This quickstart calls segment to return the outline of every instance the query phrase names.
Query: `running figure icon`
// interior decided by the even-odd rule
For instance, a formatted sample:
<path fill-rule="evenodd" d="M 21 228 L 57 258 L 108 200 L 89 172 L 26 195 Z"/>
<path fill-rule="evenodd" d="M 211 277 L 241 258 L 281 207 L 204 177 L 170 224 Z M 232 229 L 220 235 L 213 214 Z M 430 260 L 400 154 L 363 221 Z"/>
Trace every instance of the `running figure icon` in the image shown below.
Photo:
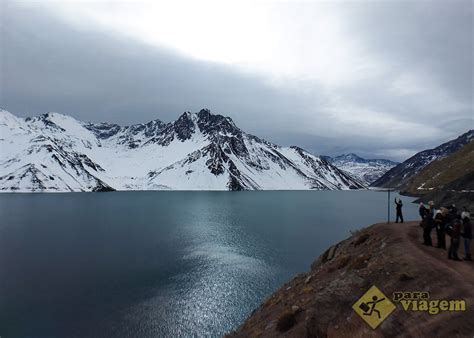
<path fill-rule="evenodd" d="M 378 297 L 374 295 L 371 302 L 363 303 L 358 306 L 364 311 L 363 315 L 371 316 L 374 312 L 375 312 L 380 320 L 381 316 L 380 312 L 376 309 L 377 304 L 382 301 L 386 299 L 384 298 L 378 299 Z"/>

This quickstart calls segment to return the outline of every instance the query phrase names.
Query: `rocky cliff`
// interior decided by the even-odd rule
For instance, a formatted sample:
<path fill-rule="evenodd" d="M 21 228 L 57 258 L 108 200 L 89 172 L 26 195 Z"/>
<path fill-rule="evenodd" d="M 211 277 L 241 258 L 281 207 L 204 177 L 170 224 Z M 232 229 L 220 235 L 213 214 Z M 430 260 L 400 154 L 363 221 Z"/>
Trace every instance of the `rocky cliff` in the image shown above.
<path fill-rule="evenodd" d="M 474 330 L 474 292 L 473 288 L 474 274 L 474 264 L 470 262 L 456 262 L 447 259 L 445 250 L 421 246 L 421 230 L 416 221 L 402 224 L 376 224 L 355 233 L 347 239 L 331 247 L 312 264 L 310 271 L 296 276 L 272 295 L 268 297 L 236 331 L 229 334 L 230 337 L 391 337 L 397 336 L 416 337 L 472 337 Z M 351 308 L 365 292 L 375 284 L 397 308 L 374 330 Z M 466 305 L 465 311 L 441 311 L 437 314 L 430 314 L 424 310 L 413 311 L 409 310 L 405 311 L 401 305 L 393 300 L 393 292 L 406 291 L 428 292 L 431 300 L 464 300 Z"/>

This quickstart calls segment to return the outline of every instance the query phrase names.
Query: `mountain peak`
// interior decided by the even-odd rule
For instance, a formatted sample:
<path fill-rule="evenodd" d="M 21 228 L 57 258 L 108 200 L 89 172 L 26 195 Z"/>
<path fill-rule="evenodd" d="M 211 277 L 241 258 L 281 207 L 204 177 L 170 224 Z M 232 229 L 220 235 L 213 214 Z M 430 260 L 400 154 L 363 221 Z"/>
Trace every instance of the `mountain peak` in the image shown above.
<path fill-rule="evenodd" d="M 12 114 L 8 111 L 0 107 L 0 116 L 2 120 L 8 120 L 17 119 L 17 117 L 16 116 Z"/>
<path fill-rule="evenodd" d="M 213 134 L 217 133 L 224 134 L 231 134 L 235 135 L 241 132 L 239 128 L 235 124 L 231 118 L 218 114 L 214 114 L 208 109 L 202 109 L 197 115 L 198 118 L 197 123 L 201 131 L 205 134 Z"/>
<path fill-rule="evenodd" d="M 72 116 L 59 113 L 55 112 L 47 112 L 37 116 L 25 118 L 25 121 L 42 122 L 46 125 L 51 125 L 55 124 L 60 125 L 63 123 L 69 123 L 80 124 L 80 122 L 73 117 Z"/>
<path fill-rule="evenodd" d="M 333 160 L 340 161 L 346 161 L 359 162 L 363 162 L 368 161 L 354 153 L 349 153 L 347 154 L 343 154 L 333 158 L 335 159 Z"/>
<path fill-rule="evenodd" d="M 211 115 L 211 113 L 210 109 L 206 108 L 204 108 L 200 110 L 198 114 L 206 114 Z"/>
<path fill-rule="evenodd" d="M 394 167 L 397 163 L 388 160 L 380 159 L 366 159 L 361 157 L 354 153 L 348 153 L 333 158 L 329 157 L 323 157 L 327 160 L 343 170 L 350 173 L 364 182 L 364 183 L 369 184 L 373 182 L 379 178 L 389 170 Z"/>
<path fill-rule="evenodd" d="M 38 116 L 42 119 L 71 119 L 76 120 L 71 116 L 67 115 L 56 112 L 47 112 Z"/>
<path fill-rule="evenodd" d="M 22 123 L 22 119 L 17 118 L 16 116 L 12 114 L 8 111 L 0 107 L 0 125 L 6 126 L 7 128 L 14 129 L 18 128 Z"/>

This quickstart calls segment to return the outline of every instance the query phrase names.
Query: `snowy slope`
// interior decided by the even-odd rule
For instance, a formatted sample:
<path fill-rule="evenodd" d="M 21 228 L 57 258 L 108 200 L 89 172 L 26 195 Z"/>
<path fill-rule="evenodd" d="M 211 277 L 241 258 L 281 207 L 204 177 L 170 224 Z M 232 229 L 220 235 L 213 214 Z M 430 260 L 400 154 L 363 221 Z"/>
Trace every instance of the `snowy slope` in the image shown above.
<path fill-rule="evenodd" d="M 156 120 L 147 123 L 123 127 L 107 123 L 84 123 L 62 114 L 50 113 L 31 118 L 18 118 L 4 110 L 0 110 L 0 191 L 95 191 L 118 190 L 249 190 L 272 189 L 355 189 L 364 188 L 362 183 L 323 159 L 296 147 L 281 147 L 244 132 L 236 126 L 230 118 L 212 114 L 207 110 L 202 110 L 198 113 L 184 113 L 174 122 L 166 123 Z"/>
<path fill-rule="evenodd" d="M 98 178 L 103 171 L 102 167 L 90 159 L 86 153 L 97 147 L 97 141 L 94 135 L 84 128 L 73 118 L 63 115 L 50 113 L 33 118 L 21 119 L 14 116 L 4 110 L 0 110 L 0 190 L 5 191 L 90 191 L 111 189 L 103 181 Z"/>
<path fill-rule="evenodd" d="M 397 165 L 399 163 L 384 159 L 364 159 L 355 154 L 351 153 L 331 158 L 328 156 L 328 160 L 338 168 L 349 173 L 353 176 L 361 180 L 364 184 L 369 185 L 378 179 L 388 171 Z"/>

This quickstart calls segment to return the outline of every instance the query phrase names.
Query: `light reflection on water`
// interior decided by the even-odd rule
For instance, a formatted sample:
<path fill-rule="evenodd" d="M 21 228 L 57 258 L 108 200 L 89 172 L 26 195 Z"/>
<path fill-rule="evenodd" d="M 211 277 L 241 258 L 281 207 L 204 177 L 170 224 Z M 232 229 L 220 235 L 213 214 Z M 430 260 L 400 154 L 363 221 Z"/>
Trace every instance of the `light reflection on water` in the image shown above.
<path fill-rule="evenodd" d="M 197 201 L 188 212 L 194 214 L 189 223 L 182 227 L 180 235 L 188 244 L 182 251 L 182 259 L 190 269 L 171 278 L 170 287 L 165 294 L 160 290 L 153 297 L 135 306 L 129 315 L 140 322 L 138 326 L 145 332 L 153 332 L 159 335 L 188 336 L 198 333 L 208 335 L 215 331 L 216 327 L 233 328 L 237 317 L 244 320 L 249 311 L 253 311 L 255 299 L 269 290 L 278 268 L 271 266 L 257 256 L 266 250 L 265 248 L 253 249 L 258 244 L 244 233 L 238 234 L 238 227 L 233 221 L 234 219 L 227 208 L 215 211 L 202 209 L 201 201 Z M 254 256 L 245 255 L 246 252 L 254 253 Z M 166 323 L 160 322 L 166 317 Z"/>
<path fill-rule="evenodd" d="M 191 336 L 218 336 L 238 326 L 263 299 L 296 273 L 307 270 L 311 262 L 331 244 L 348 236 L 349 230 L 386 219 L 386 195 L 378 192 L 352 192 L 253 192 L 231 193 L 207 192 L 145 192 L 100 194 L 0 195 L 0 287 L 0 331 L 7 336 Z M 409 204 L 409 198 L 403 198 L 405 202 L 405 219 L 416 218 L 416 205 Z"/>

